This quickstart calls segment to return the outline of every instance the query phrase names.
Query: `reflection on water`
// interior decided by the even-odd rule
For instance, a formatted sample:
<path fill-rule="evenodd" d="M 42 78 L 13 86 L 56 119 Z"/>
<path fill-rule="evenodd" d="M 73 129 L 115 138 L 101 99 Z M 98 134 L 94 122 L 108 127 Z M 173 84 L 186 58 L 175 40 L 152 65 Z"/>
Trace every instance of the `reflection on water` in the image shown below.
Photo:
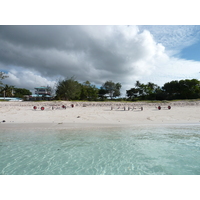
<path fill-rule="evenodd" d="M 144 127 L 120 128 L 80 130 L 55 130 L 25 131 L 0 131 L 0 174 L 42 174 L 59 174 L 63 175 L 68 174 L 77 175 L 114 174 L 116 175 L 121 174 L 125 175 L 144 174 L 142 175 L 151 174 L 200 174 L 200 126 L 186 126 Z"/>

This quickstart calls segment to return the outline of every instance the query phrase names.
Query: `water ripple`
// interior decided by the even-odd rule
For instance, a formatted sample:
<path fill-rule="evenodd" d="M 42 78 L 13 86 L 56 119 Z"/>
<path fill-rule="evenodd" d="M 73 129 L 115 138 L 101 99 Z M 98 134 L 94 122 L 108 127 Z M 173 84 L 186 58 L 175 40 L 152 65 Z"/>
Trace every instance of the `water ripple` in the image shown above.
<path fill-rule="evenodd" d="M 200 174 L 200 161 L 199 157 L 200 153 L 200 126 L 192 127 L 183 127 L 167 127 L 139 128 L 135 127 L 131 128 L 105 129 L 78 131 L 61 130 L 29 131 L 9 131 L 5 134 L 0 132 L 0 148 L 1 152 L 0 159 L 0 174 L 39 174 L 43 175 L 48 174 L 55 174 L 90 175 L 94 174 L 104 175 L 121 174 L 125 175 L 152 174 Z"/>

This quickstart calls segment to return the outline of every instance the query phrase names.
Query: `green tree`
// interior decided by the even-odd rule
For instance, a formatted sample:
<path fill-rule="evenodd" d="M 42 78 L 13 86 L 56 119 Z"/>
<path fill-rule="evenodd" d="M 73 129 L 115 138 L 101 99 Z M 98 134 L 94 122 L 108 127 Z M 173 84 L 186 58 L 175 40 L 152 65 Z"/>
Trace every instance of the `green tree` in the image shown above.
<path fill-rule="evenodd" d="M 116 83 L 115 85 L 115 89 L 113 95 L 113 97 L 119 97 L 121 94 L 120 90 L 122 86 L 120 83 Z"/>
<path fill-rule="evenodd" d="M 187 80 L 173 81 L 169 82 L 164 84 L 163 89 L 164 92 L 166 93 L 167 99 L 195 99 L 200 97 L 200 81 L 199 81 L 196 79 L 191 79 L 193 80 L 185 79 Z"/>
<path fill-rule="evenodd" d="M 156 93 L 159 89 L 159 86 L 151 82 L 148 82 L 147 86 L 146 84 L 147 88 L 146 86 L 146 91 L 147 99 L 151 100 L 155 100 L 156 98 Z"/>
<path fill-rule="evenodd" d="M 134 100 L 138 97 L 139 93 L 139 90 L 135 88 L 131 88 L 130 90 L 126 90 L 126 94 L 129 99 L 130 100 Z"/>
<path fill-rule="evenodd" d="M 131 89 L 126 91 L 127 95 L 129 98 L 129 99 L 133 100 L 135 98 L 142 100 L 149 100 L 147 99 L 151 100 L 156 99 L 156 92 L 157 92 L 159 88 L 160 87 L 155 84 L 150 82 L 149 82 L 146 84 L 141 83 L 138 81 L 136 81 L 135 86 L 136 87 L 132 88 Z"/>
<path fill-rule="evenodd" d="M 80 99 L 83 100 L 96 100 L 98 96 L 98 89 L 94 86 L 96 85 L 90 85 L 92 84 L 88 81 L 84 82 L 81 86 L 81 92 Z"/>
<path fill-rule="evenodd" d="M 161 87 L 158 86 L 155 91 L 155 99 L 158 100 L 166 100 L 166 96 L 167 97 L 165 92 L 163 91 Z"/>
<path fill-rule="evenodd" d="M 145 88 L 144 84 L 143 84 L 138 81 L 136 81 L 135 86 L 135 88 L 138 92 L 138 96 L 142 96 L 145 95 Z"/>
<path fill-rule="evenodd" d="M 56 99 L 69 100 L 73 100 L 77 99 L 77 101 L 80 97 L 81 91 L 81 84 L 76 81 L 72 76 L 70 79 L 66 79 L 58 82 L 57 84 L 56 95 Z"/>
<path fill-rule="evenodd" d="M 4 93 L 5 97 L 10 97 L 14 96 L 14 86 L 10 86 L 6 84 L 5 86 L 1 88 L 1 93 Z"/>
<path fill-rule="evenodd" d="M 102 87 L 101 86 L 98 92 L 98 95 L 101 100 L 104 100 L 108 98 L 106 96 L 107 92 L 103 87 Z"/>
<path fill-rule="evenodd" d="M 115 98 L 121 95 L 120 91 L 121 87 L 122 87 L 120 83 L 115 83 L 111 81 L 107 81 L 103 84 L 101 89 L 104 90 L 105 90 L 106 94 L 108 94 L 111 99 Z"/>
<path fill-rule="evenodd" d="M 164 84 L 163 88 L 162 88 L 166 95 L 166 98 L 169 99 L 174 99 L 179 98 L 180 91 L 179 82 L 180 81 L 174 80 L 176 81 L 172 81 Z"/>
<path fill-rule="evenodd" d="M 31 91 L 24 88 L 15 88 L 14 91 L 14 96 L 16 97 L 23 98 L 24 95 L 30 95 L 33 93 L 29 92 Z"/>

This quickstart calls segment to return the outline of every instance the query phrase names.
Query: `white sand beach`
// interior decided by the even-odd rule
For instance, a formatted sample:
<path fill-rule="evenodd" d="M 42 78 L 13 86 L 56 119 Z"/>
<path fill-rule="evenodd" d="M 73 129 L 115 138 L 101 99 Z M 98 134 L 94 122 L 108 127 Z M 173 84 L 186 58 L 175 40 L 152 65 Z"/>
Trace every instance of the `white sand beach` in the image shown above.
<path fill-rule="evenodd" d="M 0 128 L 39 128 L 73 128 L 96 127 L 107 127 L 141 125 L 147 125 L 151 124 L 155 125 L 174 124 L 200 124 L 200 100 L 196 101 L 177 101 L 166 103 L 156 103 L 134 102 L 130 103 L 116 102 L 73 102 L 61 101 L 57 102 L 53 101 L 49 102 L 0 102 Z M 161 106 L 161 110 L 158 110 L 158 106 Z M 64 105 L 66 109 L 61 108 Z M 35 105 L 37 109 L 33 110 Z M 167 108 L 171 105 L 171 109 Z M 44 110 L 40 109 L 44 106 Z M 140 110 L 142 106 L 143 110 Z M 71 106 L 73 103 L 74 107 Z"/>

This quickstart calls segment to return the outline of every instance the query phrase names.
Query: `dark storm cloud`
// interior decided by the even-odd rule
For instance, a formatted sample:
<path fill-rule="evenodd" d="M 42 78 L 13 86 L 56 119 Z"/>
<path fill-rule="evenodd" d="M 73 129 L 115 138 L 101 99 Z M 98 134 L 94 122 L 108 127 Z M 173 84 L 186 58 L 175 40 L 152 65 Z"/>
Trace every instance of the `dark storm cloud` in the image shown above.
<path fill-rule="evenodd" d="M 36 47 L 47 49 L 51 48 L 55 48 L 60 50 L 72 47 L 74 47 L 77 45 L 74 43 L 80 42 L 81 38 L 79 34 L 78 33 L 80 32 L 78 27 L 74 26 L 2 26 L 0 27 L 1 31 L 0 34 L 2 39 L 7 41 L 16 45 L 22 45 L 22 46 L 31 48 Z M 75 41 L 73 40 L 74 36 L 77 40 Z M 80 44 L 79 49 L 81 46 Z"/>
<path fill-rule="evenodd" d="M 136 26 L 129 27 L 125 26 L 0 26 L 0 69 L 9 71 L 13 75 L 13 79 L 20 81 L 20 77 L 24 77 L 22 74 L 26 72 L 26 76 L 31 75 L 27 72 L 29 71 L 49 80 L 55 80 L 55 77 L 68 77 L 75 76 L 80 81 L 84 81 L 88 80 L 96 84 L 100 84 L 107 80 L 111 80 L 124 83 L 140 76 L 144 76 L 152 71 L 154 67 L 154 63 L 155 59 L 162 57 L 164 53 L 164 48 L 160 45 L 155 43 L 152 36 L 148 31 L 140 32 Z"/>

